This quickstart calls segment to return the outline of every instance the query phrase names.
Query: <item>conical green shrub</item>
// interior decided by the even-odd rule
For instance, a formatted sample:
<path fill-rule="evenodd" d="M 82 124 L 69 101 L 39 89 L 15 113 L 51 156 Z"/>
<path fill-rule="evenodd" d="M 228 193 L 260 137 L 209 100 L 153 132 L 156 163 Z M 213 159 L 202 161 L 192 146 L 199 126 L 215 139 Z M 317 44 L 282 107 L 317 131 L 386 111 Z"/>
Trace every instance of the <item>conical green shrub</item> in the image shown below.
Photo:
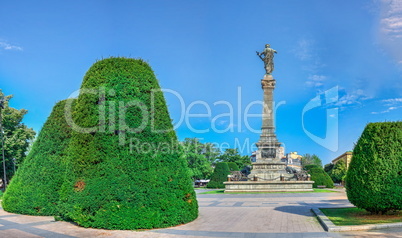
<path fill-rule="evenodd" d="M 227 177 L 230 173 L 228 163 L 224 162 L 219 162 L 221 163 L 216 163 L 216 165 L 214 171 L 208 184 L 207 183 L 207 188 L 225 188 L 225 184 L 224 186 L 223 182 L 227 181 Z"/>
<path fill-rule="evenodd" d="M 384 213 L 391 210 L 402 210 L 402 121 L 397 122 L 368 123 L 362 134 L 358 140 L 353 151 L 353 157 L 350 163 L 346 177 L 346 190 L 349 201 L 357 207 L 362 208 L 372 213 Z"/>
<path fill-rule="evenodd" d="M 333 182 L 329 175 L 326 173 L 322 167 L 314 164 L 312 164 L 304 166 L 305 170 L 309 173 L 311 177 L 310 179 L 313 181 L 314 181 L 313 188 L 317 188 L 319 186 L 324 186 L 327 188 L 333 188 L 334 186 Z"/>
<path fill-rule="evenodd" d="M 65 150 L 70 140 L 71 134 L 71 129 L 67 124 L 64 115 L 64 110 L 67 99 L 57 103 L 54 107 L 52 112 L 45 123 L 32 147 L 27 157 L 11 181 L 3 197 L 2 205 L 5 211 L 16 213 L 34 215 L 53 215 L 57 214 L 59 197 L 59 190 L 64 181 L 65 171 Z"/>
<path fill-rule="evenodd" d="M 62 187 L 60 213 L 62 219 L 73 221 L 82 226 L 110 229 L 142 229 L 166 227 L 193 221 L 198 215 L 198 206 L 187 166 L 174 131 L 163 94 L 150 66 L 142 60 L 123 58 L 108 58 L 95 63 L 86 74 L 81 87 L 80 94 L 73 111 L 73 135 L 68 149 L 69 167 L 71 172 Z"/>

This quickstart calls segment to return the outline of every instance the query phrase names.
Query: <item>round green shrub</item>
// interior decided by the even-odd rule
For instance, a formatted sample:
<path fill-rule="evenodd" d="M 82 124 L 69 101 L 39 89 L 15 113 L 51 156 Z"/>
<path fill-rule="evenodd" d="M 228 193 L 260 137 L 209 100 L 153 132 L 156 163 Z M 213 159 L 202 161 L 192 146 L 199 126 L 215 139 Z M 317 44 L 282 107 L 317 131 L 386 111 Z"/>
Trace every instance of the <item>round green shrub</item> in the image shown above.
<path fill-rule="evenodd" d="M 362 134 L 355 145 L 353 152 L 353 157 L 349 166 L 346 178 L 346 190 L 349 201 L 357 207 L 362 208 L 372 213 L 384 213 L 391 210 L 402 210 L 402 122 L 384 122 L 380 123 L 371 123 L 367 124 Z"/>
<path fill-rule="evenodd" d="M 239 171 L 240 170 L 236 163 L 234 162 L 227 162 L 228 166 L 230 171 Z"/>
<path fill-rule="evenodd" d="M 74 128 L 68 150 L 69 168 L 71 172 L 62 187 L 61 191 L 60 218 L 66 220 L 75 222 L 81 226 L 110 229 L 146 229 L 173 226 L 194 220 L 198 215 L 198 206 L 188 168 L 174 131 L 163 94 L 150 66 L 142 60 L 125 58 L 108 58 L 95 63 L 85 75 L 73 113 Z"/>
<path fill-rule="evenodd" d="M 33 145 L 31 150 L 11 181 L 4 194 L 2 204 L 5 211 L 16 213 L 34 215 L 56 215 L 59 198 L 59 190 L 64 180 L 65 172 L 65 164 L 63 160 L 65 157 L 65 150 L 70 140 L 71 134 L 71 129 L 67 124 L 64 115 L 64 109 L 67 99 L 57 103 L 54 107 L 52 112 L 45 123 Z"/>
<path fill-rule="evenodd" d="M 227 181 L 227 177 L 230 173 L 229 167 L 227 163 L 226 162 L 222 162 L 216 164 L 214 171 L 208 184 L 207 183 L 207 188 L 225 188 L 225 185 L 222 183 L 226 181 Z"/>
<path fill-rule="evenodd" d="M 326 186 L 326 188 L 332 188 L 334 187 L 333 182 L 329 175 L 325 172 L 323 168 L 317 165 L 311 164 L 309 165 L 304 166 L 304 167 L 311 176 L 311 180 L 314 181 L 313 188 L 317 188 L 319 186 Z"/>

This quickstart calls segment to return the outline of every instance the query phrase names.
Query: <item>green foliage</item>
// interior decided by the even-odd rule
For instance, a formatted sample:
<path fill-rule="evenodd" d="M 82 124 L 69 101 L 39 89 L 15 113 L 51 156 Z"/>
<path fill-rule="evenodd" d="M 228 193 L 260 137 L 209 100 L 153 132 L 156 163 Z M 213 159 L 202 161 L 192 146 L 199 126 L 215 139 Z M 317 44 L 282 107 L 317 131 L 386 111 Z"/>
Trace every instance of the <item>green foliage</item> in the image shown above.
<path fill-rule="evenodd" d="M 229 167 L 227 163 L 223 162 L 218 162 L 220 163 L 217 163 L 211 178 L 210 182 L 207 184 L 207 188 L 225 188 L 225 185 L 222 183 L 226 181 L 227 181 L 227 175 L 231 174 L 230 173 Z"/>
<path fill-rule="evenodd" d="M 240 170 L 236 163 L 234 162 L 229 162 L 227 163 L 230 171 L 239 171 Z"/>
<path fill-rule="evenodd" d="M 248 165 L 251 165 L 251 162 L 249 156 L 241 156 L 238 151 L 237 149 L 226 149 L 225 152 L 218 157 L 218 161 L 221 162 L 232 162 L 236 163 L 239 168 L 242 168 Z"/>
<path fill-rule="evenodd" d="M 304 167 L 311 176 L 311 180 L 314 181 L 313 188 L 318 188 L 316 187 L 321 186 L 323 185 L 327 187 L 325 188 L 333 188 L 333 182 L 331 178 L 329 176 L 323 169 L 323 168 L 314 164 L 308 164 L 310 165 L 305 165 Z"/>
<path fill-rule="evenodd" d="M 13 95 L 5 96 L 0 88 L 0 98 L 4 97 L 5 101 L 4 105 L 4 109 L 0 109 L 1 111 L 0 120 L 2 120 L 2 125 L 4 132 L 4 152 L 6 164 L 6 170 L 7 180 L 10 180 L 14 174 L 14 164 L 13 157 L 15 160 L 16 170 L 26 157 L 26 153 L 29 147 L 30 143 L 35 137 L 35 133 L 32 128 L 28 128 L 25 124 L 22 123 L 23 118 L 27 113 L 28 111 L 24 109 L 19 110 L 11 107 L 9 107 L 9 100 L 11 100 Z M 3 180 L 4 177 L 3 168 L 0 171 L 0 175 Z M 3 134 L 1 132 L 0 138 Z"/>
<path fill-rule="evenodd" d="M 328 173 L 330 175 L 334 167 L 334 164 L 332 163 L 328 163 L 330 164 L 326 164 L 324 167 L 324 171 Z"/>
<path fill-rule="evenodd" d="M 322 167 L 322 162 L 320 158 L 316 155 L 315 154 L 311 155 L 309 154 L 305 154 L 302 159 L 302 164 L 303 166 L 307 165 L 311 165 L 312 164 L 316 165 L 320 167 Z"/>
<path fill-rule="evenodd" d="M 57 212 L 57 208 L 59 197 L 59 189 L 63 182 L 65 171 L 65 167 L 62 160 L 65 156 L 65 149 L 69 142 L 71 135 L 71 129 L 68 127 L 64 117 L 64 107 L 67 100 L 56 103 L 52 112 L 45 123 L 29 154 L 7 188 L 2 201 L 3 208 L 7 211 L 16 213 L 34 215 L 55 215 Z"/>
<path fill-rule="evenodd" d="M 346 176 L 347 171 L 346 164 L 344 160 L 339 160 L 334 166 L 330 176 L 335 183 L 340 183 L 344 181 Z"/>
<path fill-rule="evenodd" d="M 75 126 L 68 149 L 69 167 L 70 172 L 61 189 L 60 217 L 65 220 L 73 221 L 82 226 L 110 229 L 145 229 L 166 227 L 193 221 L 198 215 L 198 206 L 185 158 L 174 131 L 163 94 L 150 66 L 142 60 L 123 58 L 108 58 L 95 63 L 85 75 L 80 94 L 72 113 Z M 97 93 L 84 93 L 92 91 Z"/>
<path fill-rule="evenodd" d="M 391 210 L 402 210 L 402 122 L 385 122 L 381 123 L 368 123 L 353 150 L 353 157 L 348 170 L 346 178 L 346 185 L 348 200 L 357 207 L 362 208 L 372 213 L 384 213 Z"/>
<path fill-rule="evenodd" d="M 188 163 L 188 166 L 190 170 L 193 180 L 200 179 L 205 179 L 210 177 L 213 171 L 212 165 L 212 161 L 216 160 L 216 155 L 212 158 L 214 154 L 215 148 L 212 144 L 204 144 L 200 142 L 197 138 L 187 138 L 181 143 L 184 149 L 185 157 Z"/>

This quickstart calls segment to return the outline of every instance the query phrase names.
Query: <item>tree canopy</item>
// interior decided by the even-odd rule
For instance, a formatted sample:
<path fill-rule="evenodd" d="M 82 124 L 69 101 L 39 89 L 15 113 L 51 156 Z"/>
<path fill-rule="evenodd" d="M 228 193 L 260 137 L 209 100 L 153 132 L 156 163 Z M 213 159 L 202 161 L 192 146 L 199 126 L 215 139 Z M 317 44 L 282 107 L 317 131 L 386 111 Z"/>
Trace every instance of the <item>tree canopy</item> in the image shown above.
<path fill-rule="evenodd" d="M 232 162 L 236 163 L 237 167 L 242 169 L 243 168 L 246 166 L 251 165 L 250 157 L 248 156 L 244 156 L 240 155 L 237 149 L 226 149 L 222 155 L 218 156 L 218 161 L 221 162 Z"/>
<path fill-rule="evenodd" d="M 9 106 L 9 101 L 12 99 L 13 95 L 5 96 L 0 88 L 0 98 L 4 99 L 3 108 L 5 109 L 1 109 L 1 113 L 2 125 L 4 131 L 3 135 L 0 131 L 0 136 L 4 136 L 4 150 L 6 165 L 6 170 L 7 180 L 10 180 L 14 174 L 14 162 L 17 169 L 24 160 L 26 156 L 26 153 L 31 143 L 35 136 L 35 132 L 32 128 L 28 128 L 22 121 L 24 117 L 28 112 L 26 109 L 16 109 Z M 0 175 L 3 180 L 4 176 L 3 169 L 0 169 Z"/>
<path fill-rule="evenodd" d="M 188 163 L 188 166 L 191 172 L 191 176 L 194 180 L 199 179 L 205 179 L 210 178 L 213 171 L 213 167 L 212 166 L 217 158 L 219 152 L 217 148 L 213 144 L 209 143 L 202 144 L 197 138 L 187 138 L 181 143 L 184 149 L 186 159 Z"/>
<path fill-rule="evenodd" d="M 311 165 L 312 164 L 316 165 L 320 167 L 322 167 L 322 162 L 320 158 L 316 155 L 315 154 L 311 155 L 307 153 L 308 154 L 303 155 L 302 160 L 302 164 L 303 166 L 307 165 Z"/>

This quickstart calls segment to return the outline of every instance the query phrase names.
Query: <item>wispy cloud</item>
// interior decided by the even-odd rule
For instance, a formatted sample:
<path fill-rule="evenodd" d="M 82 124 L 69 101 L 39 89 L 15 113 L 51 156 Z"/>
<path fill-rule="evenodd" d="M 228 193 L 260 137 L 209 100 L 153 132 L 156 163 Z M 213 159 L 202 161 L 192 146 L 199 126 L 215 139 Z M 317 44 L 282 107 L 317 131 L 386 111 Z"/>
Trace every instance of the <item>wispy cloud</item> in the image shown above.
<path fill-rule="evenodd" d="M 399 107 L 389 107 L 388 109 L 378 112 L 371 112 L 371 114 L 380 114 L 387 113 L 391 111 L 395 110 L 402 107 L 402 106 L 397 106 Z"/>
<path fill-rule="evenodd" d="M 400 103 L 402 103 L 402 98 L 394 98 L 392 99 L 386 99 L 381 101 L 387 104 L 384 104 L 388 106 L 394 105 Z"/>
<path fill-rule="evenodd" d="M 347 108 L 348 107 L 354 107 L 360 105 L 362 105 L 363 102 L 369 99 L 371 99 L 371 97 L 366 95 L 364 91 L 361 89 L 356 89 L 351 92 L 347 92 L 344 90 L 339 93 L 340 95 L 339 100 L 334 104 L 337 106 L 342 110 Z"/>
<path fill-rule="evenodd" d="M 313 58 L 313 46 L 314 42 L 313 40 L 301 39 L 297 42 L 297 47 L 294 51 L 296 57 L 303 61 L 309 60 Z"/>
<path fill-rule="evenodd" d="M 7 50 L 11 50 L 22 51 L 23 49 L 22 47 L 14 45 L 11 44 L 6 42 L 6 41 L 0 39 L 0 49 Z"/>
<path fill-rule="evenodd" d="M 324 81 L 328 78 L 327 77 L 323 75 L 312 75 L 310 76 L 309 77 L 307 82 L 306 80 L 306 85 L 310 87 L 315 87 L 317 88 L 322 86 Z"/>
<path fill-rule="evenodd" d="M 371 114 L 381 114 L 390 112 L 397 109 L 402 108 L 402 98 L 394 98 L 390 99 L 385 99 L 380 101 L 383 103 L 386 108 L 386 109 L 381 111 L 375 112 L 371 112 Z"/>
<path fill-rule="evenodd" d="M 402 1 L 398 0 L 382 0 L 381 3 L 383 8 L 381 22 L 380 21 L 381 26 L 381 30 L 391 38 L 402 38 Z"/>
<path fill-rule="evenodd" d="M 388 53 L 393 56 L 395 61 L 398 65 L 402 65 L 402 11 L 402 1 L 398 0 L 379 0 L 381 12 L 380 11 L 379 34 L 379 38 L 380 42 L 385 48 Z"/>

